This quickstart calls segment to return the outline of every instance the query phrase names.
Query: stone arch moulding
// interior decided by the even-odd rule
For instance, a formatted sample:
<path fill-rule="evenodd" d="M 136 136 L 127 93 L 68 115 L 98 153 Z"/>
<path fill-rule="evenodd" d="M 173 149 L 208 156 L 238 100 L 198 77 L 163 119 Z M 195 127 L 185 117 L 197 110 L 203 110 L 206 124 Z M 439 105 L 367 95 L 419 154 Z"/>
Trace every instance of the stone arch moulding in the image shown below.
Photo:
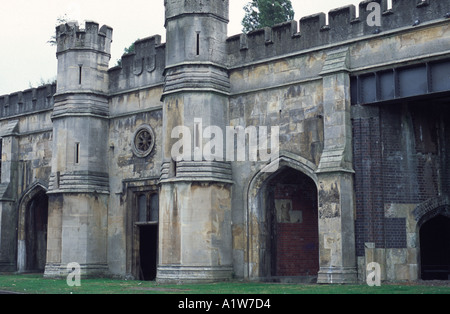
<path fill-rule="evenodd" d="M 47 193 L 48 189 L 48 185 L 40 181 L 36 181 L 25 190 L 22 195 L 19 199 L 18 206 L 18 228 L 17 251 L 17 267 L 19 272 L 25 271 L 26 256 L 25 255 L 26 250 L 25 243 L 25 223 L 26 211 L 28 203 L 38 194 L 43 192 Z"/>
<path fill-rule="evenodd" d="M 413 212 L 417 225 L 418 231 L 422 225 L 429 220 L 439 215 L 442 215 L 450 218 L 450 199 L 448 195 L 443 195 L 445 196 L 441 196 L 427 200 L 416 207 Z"/>
<path fill-rule="evenodd" d="M 260 248 L 259 242 L 261 237 L 260 221 L 264 215 L 263 208 L 263 201 L 261 198 L 265 189 L 265 184 L 283 168 L 291 168 L 301 172 L 310 178 L 318 189 L 318 179 L 316 174 L 317 166 L 308 160 L 292 153 L 281 151 L 278 158 L 258 171 L 251 179 L 248 185 L 246 195 L 246 210 L 245 225 L 247 237 L 246 250 L 245 254 L 247 261 L 244 270 L 244 277 L 257 280 L 261 277 L 259 270 L 260 254 L 259 250 Z M 272 171 L 267 171 L 268 168 Z"/>

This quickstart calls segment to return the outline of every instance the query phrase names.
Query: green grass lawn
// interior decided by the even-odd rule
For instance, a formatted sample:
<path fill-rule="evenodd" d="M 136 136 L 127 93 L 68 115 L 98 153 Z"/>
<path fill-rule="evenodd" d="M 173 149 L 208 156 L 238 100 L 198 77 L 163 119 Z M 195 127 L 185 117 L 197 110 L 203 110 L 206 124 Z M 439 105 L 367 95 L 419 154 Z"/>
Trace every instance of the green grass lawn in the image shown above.
<path fill-rule="evenodd" d="M 153 282 L 105 279 L 81 279 L 81 287 L 69 287 L 64 279 L 45 279 L 40 275 L 0 275 L 0 290 L 30 294 L 450 294 L 450 285 L 385 284 L 380 287 L 370 287 L 366 285 L 314 285 L 243 282 L 236 281 L 212 284 L 180 285 L 159 285 Z"/>

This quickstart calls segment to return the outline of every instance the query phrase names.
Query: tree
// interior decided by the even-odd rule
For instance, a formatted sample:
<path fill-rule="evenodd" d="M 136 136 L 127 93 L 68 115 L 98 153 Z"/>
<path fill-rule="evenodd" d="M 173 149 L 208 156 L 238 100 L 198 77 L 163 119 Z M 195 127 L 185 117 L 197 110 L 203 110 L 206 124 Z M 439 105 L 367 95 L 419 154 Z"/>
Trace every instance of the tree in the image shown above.
<path fill-rule="evenodd" d="M 271 27 L 277 24 L 293 20 L 295 13 L 290 0 L 252 0 L 244 7 L 245 15 L 242 22 L 243 30 L 245 33 L 265 27 Z"/>
<path fill-rule="evenodd" d="M 141 40 L 138 38 L 137 40 L 128 47 L 126 47 L 125 46 L 123 55 L 129 54 L 135 52 L 135 42 Z M 116 63 L 116 66 L 121 66 L 122 64 L 122 60 L 120 59 L 118 59 Z"/>

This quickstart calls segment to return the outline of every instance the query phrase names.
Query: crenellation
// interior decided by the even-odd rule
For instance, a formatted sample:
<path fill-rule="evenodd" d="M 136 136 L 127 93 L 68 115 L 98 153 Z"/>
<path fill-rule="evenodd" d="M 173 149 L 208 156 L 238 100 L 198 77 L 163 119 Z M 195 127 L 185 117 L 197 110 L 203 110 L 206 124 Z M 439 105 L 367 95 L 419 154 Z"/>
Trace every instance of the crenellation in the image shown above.
<path fill-rule="evenodd" d="M 69 22 L 56 27 L 57 53 L 58 54 L 70 49 L 91 49 L 101 51 L 107 54 L 110 54 L 113 30 L 111 27 L 104 25 L 99 29 L 99 24 L 91 21 L 85 21 L 85 29 L 81 29 L 77 22 Z"/>
<path fill-rule="evenodd" d="M 164 82 L 163 74 L 165 69 L 165 44 L 161 44 L 161 35 L 155 35 L 134 42 L 135 48 L 134 52 L 123 55 L 120 62 L 120 65 L 110 69 L 108 73 L 109 75 L 109 89 L 112 94 L 139 87 L 159 84 Z"/>
<path fill-rule="evenodd" d="M 329 17 L 329 29 L 330 33 L 329 36 L 335 40 L 345 40 L 349 38 L 353 34 L 355 34 L 355 28 L 359 27 L 359 23 L 356 23 L 356 7 L 353 5 L 338 8 L 330 11 L 328 15 Z"/>
<path fill-rule="evenodd" d="M 53 96 L 56 91 L 56 83 L 44 85 L 39 87 L 13 93 L 8 95 L 0 96 L 0 119 L 3 118 L 21 114 L 29 114 L 38 111 L 52 108 L 54 103 Z"/>
<path fill-rule="evenodd" d="M 299 24 L 300 22 L 301 49 L 305 49 L 326 44 L 328 40 L 328 31 L 329 29 L 326 23 L 326 17 L 325 13 L 319 13 L 307 16 L 300 19 Z"/>
<path fill-rule="evenodd" d="M 295 21 L 289 21 L 287 22 L 281 23 L 276 25 L 272 27 L 272 36 L 276 42 L 282 42 L 290 40 L 298 35 L 299 35 L 298 30 L 298 23 Z"/>
<path fill-rule="evenodd" d="M 364 0 L 358 5 L 359 14 L 357 18 L 356 12 L 357 8 L 353 4 L 328 11 L 328 25 L 325 13 L 319 13 L 300 18 L 299 23 L 292 21 L 275 26 L 271 30 L 267 29 L 256 30 L 245 34 L 232 36 L 227 40 L 229 59 L 229 65 L 232 67 L 251 62 L 281 55 L 333 44 L 366 36 L 373 36 L 391 30 L 408 27 L 414 27 L 426 22 L 442 20 L 450 17 L 441 12 L 450 12 L 450 2 L 435 0 L 416 1 L 406 0 L 393 0 L 392 9 L 388 8 L 387 0 Z M 380 25 L 374 25 L 368 22 L 377 12 L 370 10 L 369 4 L 378 4 Z"/>

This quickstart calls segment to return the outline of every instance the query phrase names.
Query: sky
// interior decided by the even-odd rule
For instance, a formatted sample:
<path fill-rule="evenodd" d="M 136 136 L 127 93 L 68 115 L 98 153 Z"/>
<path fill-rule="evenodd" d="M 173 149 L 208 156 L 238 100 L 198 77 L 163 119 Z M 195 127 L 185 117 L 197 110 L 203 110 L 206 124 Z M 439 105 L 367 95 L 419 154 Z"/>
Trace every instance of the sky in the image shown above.
<path fill-rule="evenodd" d="M 129 2 L 121 0 L 11 0 L 1 0 L 0 19 L 0 95 L 8 94 L 39 86 L 56 78 L 57 61 L 56 56 L 56 47 L 47 43 L 54 34 L 57 22 L 57 18 L 66 15 L 71 20 L 75 20 L 82 24 L 85 20 L 98 22 L 101 26 L 105 24 L 113 28 L 113 38 L 110 67 L 114 66 L 123 53 L 125 47 L 129 47 L 136 40 L 158 34 L 162 36 L 162 41 L 165 42 L 164 13 L 164 0 L 133 0 Z M 297 21 L 302 17 L 321 12 L 327 13 L 332 9 L 352 4 L 357 7 L 362 0 L 291 0 Z M 244 15 L 243 7 L 250 0 L 230 0 L 230 22 L 228 26 L 228 35 L 231 36 L 242 32 L 241 22 Z"/>

